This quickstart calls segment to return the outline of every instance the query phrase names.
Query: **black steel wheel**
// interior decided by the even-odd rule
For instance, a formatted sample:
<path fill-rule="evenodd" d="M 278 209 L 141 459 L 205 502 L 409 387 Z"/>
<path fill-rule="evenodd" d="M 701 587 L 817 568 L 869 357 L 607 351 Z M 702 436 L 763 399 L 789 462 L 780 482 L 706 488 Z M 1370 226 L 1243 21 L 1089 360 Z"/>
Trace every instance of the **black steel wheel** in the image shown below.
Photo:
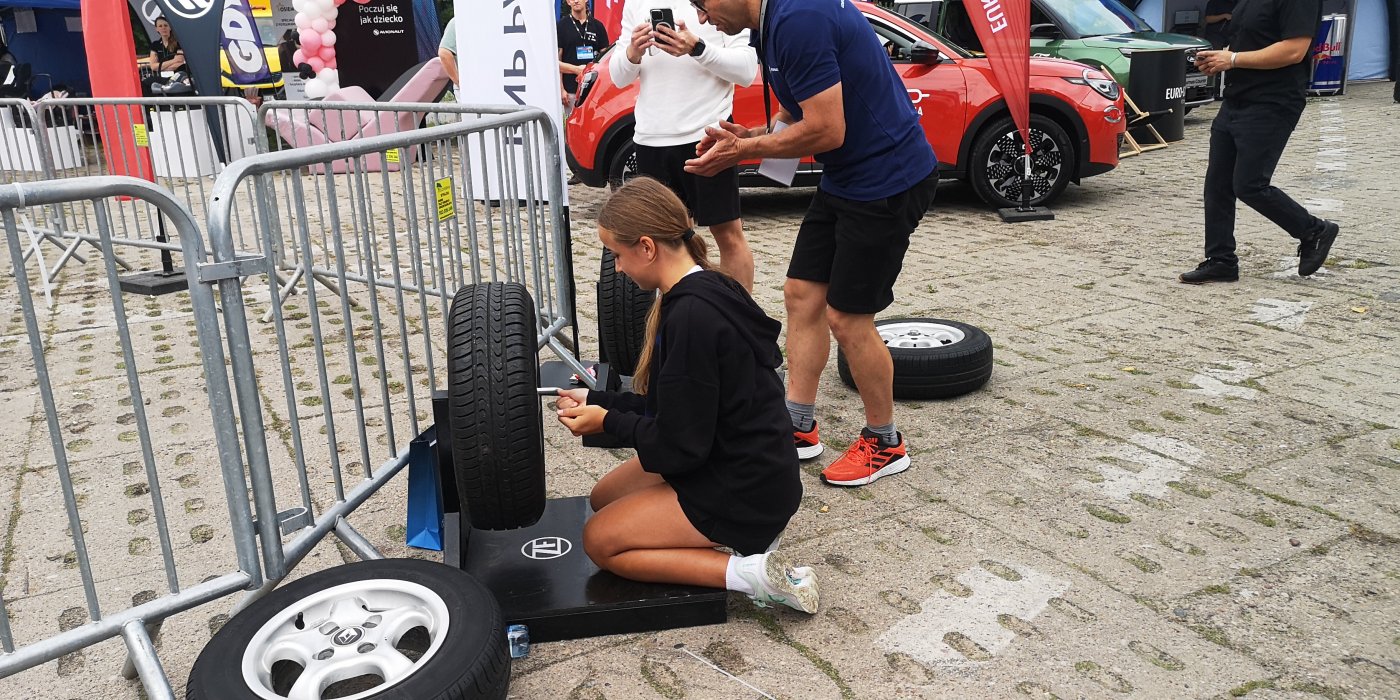
<path fill-rule="evenodd" d="M 537 393 L 539 374 L 535 306 L 527 289 L 519 283 L 467 284 L 455 294 L 449 314 L 448 372 L 452 454 L 460 501 L 473 527 L 484 530 L 516 529 L 534 524 L 542 516 L 546 501 L 542 409 Z"/>
<path fill-rule="evenodd" d="M 646 319 L 656 294 L 643 290 L 625 274 L 616 270 L 614 257 L 611 251 L 604 248 L 598 285 L 598 307 L 599 339 L 602 355 L 618 375 L 633 376 L 645 342 Z"/>

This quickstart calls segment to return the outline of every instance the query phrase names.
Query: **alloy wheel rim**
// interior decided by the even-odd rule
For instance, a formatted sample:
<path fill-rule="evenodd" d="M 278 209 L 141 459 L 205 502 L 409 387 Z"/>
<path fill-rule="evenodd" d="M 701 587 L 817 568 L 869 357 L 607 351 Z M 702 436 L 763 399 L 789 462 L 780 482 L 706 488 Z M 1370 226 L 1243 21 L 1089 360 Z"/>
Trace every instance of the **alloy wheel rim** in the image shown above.
<path fill-rule="evenodd" d="M 943 347 L 963 341 L 967 336 L 961 329 L 945 324 L 927 321 L 905 321 L 878 325 L 877 329 L 886 346 L 893 348 L 915 349 Z"/>
<path fill-rule="evenodd" d="M 421 669 L 441 648 L 449 627 L 448 607 L 439 594 L 420 584 L 399 579 L 371 579 L 334 586 L 301 599 L 274 615 L 255 632 L 242 656 L 241 669 L 245 685 L 262 700 L 359 700 L 376 695 L 400 683 Z"/>
<path fill-rule="evenodd" d="M 996 193 L 1006 200 L 1020 203 L 1022 194 L 1022 185 L 1020 175 L 1024 167 L 1025 154 L 1018 131 L 1013 129 L 997 139 L 988 153 L 986 165 L 986 177 L 989 184 Z M 1028 131 L 1035 148 L 1031 154 L 1030 201 L 1035 202 L 1046 197 L 1064 175 L 1064 154 L 1060 144 L 1040 129 L 1032 128 Z"/>

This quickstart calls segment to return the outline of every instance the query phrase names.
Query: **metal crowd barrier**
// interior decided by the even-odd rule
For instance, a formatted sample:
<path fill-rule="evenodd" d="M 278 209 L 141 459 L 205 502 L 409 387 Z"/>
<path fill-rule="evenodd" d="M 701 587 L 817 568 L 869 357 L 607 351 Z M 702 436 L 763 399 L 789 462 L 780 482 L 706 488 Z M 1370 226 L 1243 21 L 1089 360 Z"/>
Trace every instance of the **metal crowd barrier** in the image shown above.
<path fill-rule="evenodd" d="M 172 698 L 151 640 L 166 617 L 263 582 L 247 497 L 213 289 L 191 283 L 184 312 L 134 302 L 116 292 L 115 230 L 104 203 L 118 199 L 137 199 L 157 209 L 180 240 L 186 260 L 205 261 L 204 241 L 191 214 L 164 189 L 135 178 L 97 177 L 0 185 L 0 212 L 15 289 L 4 294 L 16 298 L 24 322 L 6 327 L 13 334 L 0 343 L 0 362 L 8 368 L 0 385 L 7 418 L 0 422 L 0 438 L 22 462 L 0 476 L 16 495 L 9 520 L 15 551 L 6 558 L 0 617 L 0 678 L 121 635 L 129 652 L 128 679 L 138 670 L 150 698 Z M 79 202 L 90 204 L 103 272 L 74 287 L 52 311 L 36 304 L 17 218 L 28 210 Z M 176 498 L 166 478 L 198 459 L 219 465 L 223 489 L 186 482 L 184 514 L 167 506 Z M 180 423 L 167 418 L 192 411 L 213 416 L 214 444 L 182 452 Z M 64 599 L 75 604 L 58 617 L 63 631 L 51 636 L 33 630 L 35 621 Z M 221 500 L 227 504 L 229 529 L 208 546 L 215 538 L 201 512 Z M 47 427 L 51 458 L 30 434 L 31 425 Z M 125 516 L 126 523 L 103 521 L 115 511 Z M 32 623 L 17 631 L 10 624 L 17 619 Z M 176 343 L 187 350 L 184 358 L 172 351 Z M 180 399 L 172 383 L 190 394 Z M 165 419 L 151 414 L 162 405 Z M 27 338 L 27 359 L 20 341 Z"/>
<path fill-rule="evenodd" d="M 568 232 L 564 217 L 560 144 L 545 114 L 538 109 L 456 108 L 479 116 L 458 123 L 249 157 L 230 166 L 215 184 L 210 213 L 210 246 L 216 264 L 237 265 L 242 277 L 259 275 L 260 281 L 231 280 L 223 298 L 230 334 L 261 332 L 243 325 L 241 301 L 262 285 L 249 311 L 263 310 L 271 318 L 282 372 L 280 387 L 268 377 L 255 389 L 235 353 L 233 369 L 244 433 L 255 434 L 264 415 L 276 414 L 284 446 L 249 449 L 249 468 L 255 479 L 280 474 L 283 480 L 262 493 L 311 511 L 316 500 L 328 502 L 311 526 L 278 550 L 266 543 L 280 541 L 276 523 L 261 518 L 264 566 L 268 581 L 277 581 L 328 531 L 346 534 L 342 516 L 407 463 L 410 441 L 422 432 L 430 415 L 433 389 L 446 389 L 447 314 L 453 293 L 468 282 L 515 281 L 526 284 L 537 304 L 539 344 L 585 373 L 575 356 L 573 291 Z M 272 250 L 279 235 L 293 241 L 288 260 L 240 258 L 229 228 L 234 212 L 247 211 L 264 232 L 263 250 Z M 276 276 L 290 264 L 338 294 L 325 299 L 316 284 L 305 284 L 304 294 L 288 299 Z M 313 452 L 329 459 L 330 494 L 315 495 L 307 454 Z M 309 365 L 298 364 L 296 346 L 314 350 Z M 325 445 L 307 444 L 317 431 L 325 436 Z M 344 472 L 362 481 L 347 491 Z M 276 504 L 260 503 L 259 512 L 277 512 Z M 354 534 L 340 538 L 355 550 Z M 247 196 L 248 180 L 255 182 L 255 196 Z M 263 462 L 287 454 L 276 466 Z M 397 162 L 397 171 L 377 166 Z"/>
<path fill-rule="evenodd" d="M 0 127 L 0 169 L 10 181 L 108 175 L 126 175 L 149 180 L 182 197 L 202 229 L 206 221 L 206 203 L 215 176 L 232 160 L 267 150 L 267 131 L 258 124 L 253 106 L 239 97 L 188 98 L 75 98 L 42 100 L 0 112 L 12 114 Z M 115 199 L 103 202 L 116 246 L 123 251 L 116 261 L 124 270 L 159 268 L 182 245 L 163 229 L 157 212 L 141 199 Z M 85 262 L 83 243 L 94 243 L 96 214 L 87 202 L 71 202 L 35 211 L 26 225 L 40 242 L 52 244 L 56 254 L 40 271 L 42 280 L 51 290 L 56 273 L 71 259 Z M 27 257 L 42 252 L 34 244 Z"/>
<path fill-rule="evenodd" d="M 38 540 L 16 541 L 17 559 L 59 574 L 70 557 L 81 576 L 44 594 L 85 595 L 87 624 L 55 634 L 10 631 L 11 613 L 32 599 L 16 591 L 16 570 L 8 568 L 0 616 L 0 678 L 121 634 L 150 698 L 173 697 L 151 640 L 167 616 L 242 589 L 239 610 L 283 580 L 329 534 L 362 559 L 381 556 L 349 518 L 386 484 L 395 518 L 401 517 L 403 481 L 391 483 L 433 421 L 433 393 L 447 388 L 448 312 L 454 291 L 468 282 L 511 281 L 526 284 L 537 304 L 538 342 L 587 378 L 579 361 L 560 145 L 547 116 L 541 110 L 453 107 L 461 122 L 249 157 L 230 163 L 210 189 L 207 246 L 192 214 L 161 188 L 126 178 L 105 177 L 0 186 L 0 206 L 33 354 L 32 370 L 16 365 L 15 350 L 0 337 L 0 362 L 18 393 L 40 389 L 75 552 L 52 560 Z M 34 305 L 16 213 L 74 202 L 90 203 L 106 275 L 61 287 L 57 304 L 45 313 Z M 128 197 L 148 202 L 166 217 L 186 260 L 190 292 L 125 306 L 117 285 L 113 227 L 101 204 Z M 183 513 L 166 503 L 201 487 L 197 472 L 179 474 L 204 458 L 219 465 L 232 528 L 227 534 L 211 527 L 204 508 Z M 178 394 L 206 387 L 217 445 L 184 444 L 176 427 Z M 168 593 L 146 596 L 124 610 L 120 596 L 103 591 L 104 580 L 135 586 L 131 578 L 107 578 L 103 565 L 133 566 L 131 558 L 143 563 L 135 576 L 164 574 Z M 149 496 L 151 509 L 114 523 L 83 519 L 98 504 Z M 323 284 L 303 283 L 287 297 L 289 269 Z M 208 578 L 192 586 L 181 565 L 200 567 Z M 239 241 L 239 221 L 250 222 L 258 241 Z M 223 568 L 211 571 L 208 547 L 222 553 Z M 102 344 L 98 327 L 117 333 L 120 343 Z M 9 421 L 4 429 L 27 433 L 30 421 Z M 82 461 L 69 456 L 78 446 L 96 453 Z M 95 314 L 99 302 L 112 306 L 111 317 Z M 153 567 L 154 536 L 164 568 Z M 155 403 L 146 387 L 154 380 L 160 389 Z M 162 408 L 156 430 L 147 413 Z M 86 540 L 105 537 L 98 549 Z M 44 508 L 40 498 L 23 507 Z M 18 445 L 22 436 L 0 435 Z"/>

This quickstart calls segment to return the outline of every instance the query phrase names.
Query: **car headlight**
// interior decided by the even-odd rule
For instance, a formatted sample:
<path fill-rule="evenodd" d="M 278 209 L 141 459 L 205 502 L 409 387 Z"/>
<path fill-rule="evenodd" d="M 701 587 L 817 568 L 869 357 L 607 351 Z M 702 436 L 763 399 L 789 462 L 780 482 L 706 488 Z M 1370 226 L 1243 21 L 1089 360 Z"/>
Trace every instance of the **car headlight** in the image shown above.
<path fill-rule="evenodd" d="M 1136 49 L 1128 48 L 1119 48 L 1119 52 L 1126 57 L 1131 57 Z"/>
<path fill-rule="evenodd" d="M 1085 69 L 1080 78 L 1065 77 L 1064 80 L 1073 84 L 1089 86 L 1102 96 L 1112 101 L 1116 101 L 1120 95 L 1120 86 L 1113 80 L 1104 76 L 1096 71 Z"/>
<path fill-rule="evenodd" d="M 591 70 L 584 73 L 579 82 L 577 97 L 577 102 L 581 104 L 598 78 L 598 71 Z"/>

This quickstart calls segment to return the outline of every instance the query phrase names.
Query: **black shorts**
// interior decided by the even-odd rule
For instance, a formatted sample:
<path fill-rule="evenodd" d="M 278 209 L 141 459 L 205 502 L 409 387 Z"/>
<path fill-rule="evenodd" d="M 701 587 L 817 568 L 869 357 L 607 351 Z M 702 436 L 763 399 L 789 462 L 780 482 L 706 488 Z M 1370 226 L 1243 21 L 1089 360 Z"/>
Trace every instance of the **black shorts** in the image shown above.
<path fill-rule="evenodd" d="M 711 226 L 726 223 L 740 218 L 740 206 L 737 182 L 737 167 L 731 168 L 710 177 L 700 176 L 684 171 L 685 162 L 696 157 L 696 142 L 664 147 L 635 146 L 639 173 L 657 179 L 677 193 L 687 206 L 697 226 Z"/>
<path fill-rule="evenodd" d="M 939 177 L 936 168 L 929 176 L 904 192 L 887 198 L 864 202 L 845 199 L 818 189 L 800 227 L 787 274 L 789 278 L 827 284 L 827 304 L 836 310 L 853 314 L 875 314 L 893 304 L 893 286 L 900 272 L 911 235 L 932 203 Z"/>

